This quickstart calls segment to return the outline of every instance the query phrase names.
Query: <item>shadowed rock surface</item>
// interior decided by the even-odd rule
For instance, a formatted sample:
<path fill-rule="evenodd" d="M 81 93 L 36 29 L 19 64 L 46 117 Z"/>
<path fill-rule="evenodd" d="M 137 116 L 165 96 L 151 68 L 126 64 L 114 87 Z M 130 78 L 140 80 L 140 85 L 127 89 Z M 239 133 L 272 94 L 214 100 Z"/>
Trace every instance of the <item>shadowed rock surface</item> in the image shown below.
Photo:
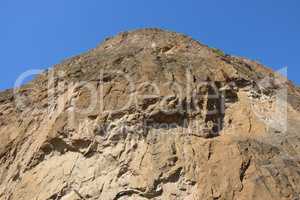
<path fill-rule="evenodd" d="M 0 200 L 75 200 L 79 199 L 92 200 L 150 199 L 222 200 L 298 200 L 300 192 L 300 139 L 299 135 L 300 109 L 300 90 L 287 80 L 259 63 L 243 58 L 226 55 L 218 50 L 210 48 L 184 35 L 157 29 L 144 29 L 125 33 L 106 40 L 99 46 L 86 53 L 67 60 L 40 75 L 33 81 L 19 89 L 15 95 L 13 89 L 0 93 Z"/>

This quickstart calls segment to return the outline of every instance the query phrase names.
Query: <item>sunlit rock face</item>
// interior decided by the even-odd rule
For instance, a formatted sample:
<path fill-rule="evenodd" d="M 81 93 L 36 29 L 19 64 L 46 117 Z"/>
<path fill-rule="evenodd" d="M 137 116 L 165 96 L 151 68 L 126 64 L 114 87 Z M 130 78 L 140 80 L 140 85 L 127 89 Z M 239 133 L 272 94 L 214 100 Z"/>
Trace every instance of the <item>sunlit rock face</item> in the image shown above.
<path fill-rule="evenodd" d="M 258 63 L 244 58 L 229 56 L 218 50 L 210 48 L 184 35 L 157 29 L 144 29 L 120 34 L 115 37 L 106 39 L 100 46 L 86 53 L 67 60 L 42 73 L 30 83 L 14 90 L 0 92 L 0 200 L 76 200 L 159 199 L 224 200 L 295 200 L 300 198 L 300 136 L 299 89 L 278 73 L 274 72 Z"/>

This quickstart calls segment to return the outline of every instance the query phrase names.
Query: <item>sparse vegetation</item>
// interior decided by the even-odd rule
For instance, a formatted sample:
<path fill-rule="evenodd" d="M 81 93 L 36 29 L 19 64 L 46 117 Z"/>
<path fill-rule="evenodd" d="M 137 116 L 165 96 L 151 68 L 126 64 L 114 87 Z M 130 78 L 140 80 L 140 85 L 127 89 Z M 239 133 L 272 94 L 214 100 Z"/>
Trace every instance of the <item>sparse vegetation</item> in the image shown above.
<path fill-rule="evenodd" d="M 216 48 L 212 48 L 212 51 L 219 56 L 225 56 L 225 53 L 221 50 Z"/>

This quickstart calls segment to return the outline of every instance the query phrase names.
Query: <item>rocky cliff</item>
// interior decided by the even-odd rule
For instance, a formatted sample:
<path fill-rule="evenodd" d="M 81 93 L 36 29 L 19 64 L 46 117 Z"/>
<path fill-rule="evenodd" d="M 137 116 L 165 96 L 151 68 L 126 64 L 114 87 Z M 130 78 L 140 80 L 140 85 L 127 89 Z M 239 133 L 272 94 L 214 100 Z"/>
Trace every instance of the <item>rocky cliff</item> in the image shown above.
<path fill-rule="evenodd" d="M 299 133 L 300 123 L 300 96 L 299 89 L 281 75 L 256 62 L 243 58 L 226 55 L 219 50 L 210 48 L 184 35 L 156 29 L 144 29 L 120 34 L 115 37 L 106 39 L 101 45 L 86 53 L 67 60 L 42 73 L 31 82 L 15 90 L 9 90 L 0 93 L 0 200 L 95 200 L 148 199 L 235 200 L 298 200 L 300 196 L 300 138 Z"/>

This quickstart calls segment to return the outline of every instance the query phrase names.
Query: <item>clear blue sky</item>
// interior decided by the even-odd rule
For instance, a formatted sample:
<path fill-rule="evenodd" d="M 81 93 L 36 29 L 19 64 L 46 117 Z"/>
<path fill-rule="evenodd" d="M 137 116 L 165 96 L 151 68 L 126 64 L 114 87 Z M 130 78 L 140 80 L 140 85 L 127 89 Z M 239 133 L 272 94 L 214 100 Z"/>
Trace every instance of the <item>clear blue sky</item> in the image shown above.
<path fill-rule="evenodd" d="M 1 57 L 0 62 L 1 71 L 0 78 L 0 90 L 12 87 L 18 75 L 29 69 L 39 69 L 48 68 L 68 57 L 76 55 L 96 46 L 105 38 L 122 31 L 145 27 L 158 27 L 187 34 L 207 45 L 220 48 L 227 53 L 251 58 L 276 69 L 286 66 L 289 66 L 288 77 L 299 85 L 300 83 L 299 71 L 300 55 L 300 0 L 294 0 L 279 1 L 273 0 L 253 0 L 249 1 L 235 0 L 222 1 L 218 0 L 135 0 L 52 0 L 48 1 L 36 0 L 1 0 L 0 13 L 0 53 Z"/>

